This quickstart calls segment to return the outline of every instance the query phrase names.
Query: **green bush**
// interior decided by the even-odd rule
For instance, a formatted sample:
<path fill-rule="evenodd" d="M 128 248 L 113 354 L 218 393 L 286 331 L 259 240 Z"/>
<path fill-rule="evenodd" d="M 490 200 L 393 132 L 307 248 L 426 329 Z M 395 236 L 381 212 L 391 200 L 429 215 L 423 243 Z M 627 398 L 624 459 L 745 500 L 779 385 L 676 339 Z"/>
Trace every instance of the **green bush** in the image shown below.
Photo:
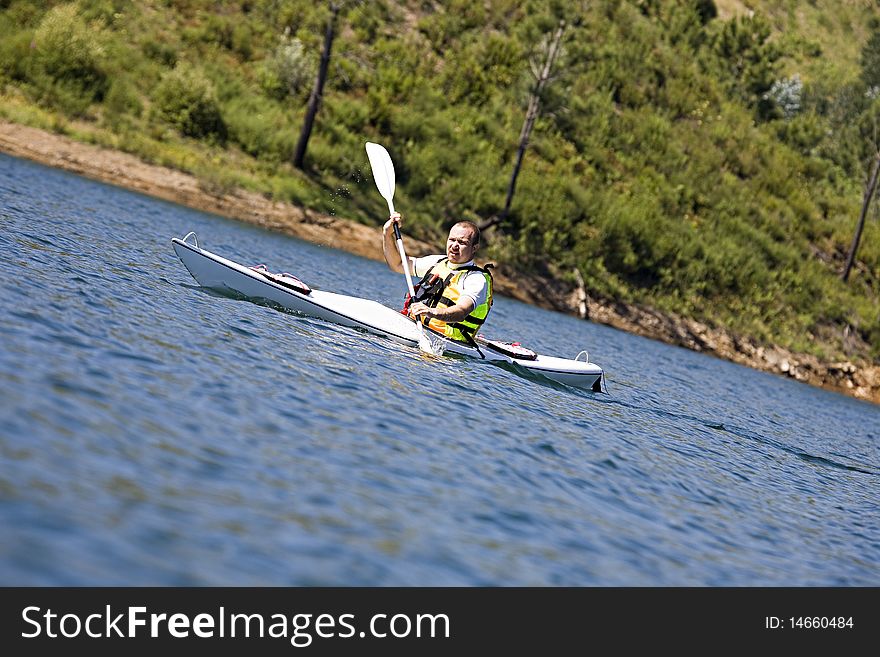
<path fill-rule="evenodd" d="M 98 21 L 106 26 L 112 25 L 123 12 L 132 10 L 131 3 L 127 0 L 78 0 L 81 15 L 86 22 Z"/>
<path fill-rule="evenodd" d="M 815 154 L 829 130 L 828 124 L 813 112 L 796 116 L 789 121 L 780 122 L 778 126 L 778 135 L 783 141 L 802 154 L 807 156 Z"/>
<path fill-rule="evenodd" d="M 496 34 L 490 34 L 486 39 L 470 44 L 448 55 L 441 82 L 451 102 L 456 103 L 466 100 L 473 105 L 482 106 L 493 93 L 511 86 L 515 81 L 523 69 L 522 62 L 523 54 L 519 46 L 512 39 Z"/>
<path fill-rule="evenodd" d="M 4 0 L 5 4 L 0 7 L 3 11 L 0 14 L 0 24 L 7 22 L 10 24 L 29 29 L 36 28 L 48 9 L 55 3 L 48 0 Z"/>
<path fill-rule="evenodd" d="M 299 39 L 284 35 L 269 58 L 264 62 L 259 70 L 260 79 L 262 87 L 269 95 L 278 99 L 283 99 L 289 96 L 297 97 L 307 92 L 316 75 L 317 69 L 315 63 L 306 51 L 304 45 Z"/>
<path fill-rule="evenodd" d="M 166 67 L 172 67 L 177 63 L 178 49 L 163 41 L 157 41 L 152 39 L 143 43 L 142 48 L 144 55 L 150 59 Z"/>
<path fill-rule="evenodd" d="M 143 111 L 143 104 L 133 86 L 125 78 L 117 77 L 111 84 L 103 103 L 106 122 L 113 128 L 122 130 L 131 125 L 133 119 L 139 118 Z"/>
<path fill-rule="evenodd" d="M 174 69 L 165 73 L 153 94 L 156 114 L 163 121 L 177 128 L 183 135 L 197 138 L 210 137 L 223 141 L 226 137 L 227 129 L 219 108 L 214 87 L 203 71 L 184 62 L 179 62 Z"/>
<path fill-rule="evenodd" d="M 240 146 L 247 153 L 263 160 L 274 162 L 289 161 L 292 157 L 297 137 L 297 127 L 291 123 L 291 113 L 275 103 L 252 94 L 244 93 L 233 98 L 224 108 L 224 115 L 229 139 Z"/>
<path fill-rule="evenodd" d="M 102 35 L 89 27 L 78 14 L 75 3 L 56 6 L 46 14 L 35 31 L 32 46 L 32 54 L 27 65 L 27 76 L 31 86 L 38 98 L 73 115 L 82 115 L 91 103 L 102 99 L 108 85 L 107 75 L 105 69 L 105 49 Z"/>
<path fill-rule="evenodd" d="M 775 42 L 770 38 L 772 31 L 769 22 L 759 14 L 747 17 L 739 17 L 720 23 L 718 30 L 713 35 L 711 52 L 715 55 L 716 70 L 720 71 L 726 78 L 733 93 L 755 110 L 761 119 L 771 117 L 776 105 L 768 94 L 775 81 L 781 52 Z"/>
<path fill-rule="evenodd" d="M 33 32 L 27 30 L 5 35 L 0 40 L 0 76 L 16 82 L 26 82 L 28 78 L 28 71 L 32 55 Z"/>

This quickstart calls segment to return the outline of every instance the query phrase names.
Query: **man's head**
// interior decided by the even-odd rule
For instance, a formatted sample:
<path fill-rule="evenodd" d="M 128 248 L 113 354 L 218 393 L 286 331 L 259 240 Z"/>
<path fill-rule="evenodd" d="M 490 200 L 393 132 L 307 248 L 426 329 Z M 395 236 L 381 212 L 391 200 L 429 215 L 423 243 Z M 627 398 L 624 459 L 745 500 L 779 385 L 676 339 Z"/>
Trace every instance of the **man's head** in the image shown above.
<path fill-rule="evenodd" d="M 451 228 L 447 241 L 446 254 L 451 264 L 463 264 L 473 259 L 475 253 L 480 245 L 480 231 L 475 223 L 468 221 L 460 221 Z"/>

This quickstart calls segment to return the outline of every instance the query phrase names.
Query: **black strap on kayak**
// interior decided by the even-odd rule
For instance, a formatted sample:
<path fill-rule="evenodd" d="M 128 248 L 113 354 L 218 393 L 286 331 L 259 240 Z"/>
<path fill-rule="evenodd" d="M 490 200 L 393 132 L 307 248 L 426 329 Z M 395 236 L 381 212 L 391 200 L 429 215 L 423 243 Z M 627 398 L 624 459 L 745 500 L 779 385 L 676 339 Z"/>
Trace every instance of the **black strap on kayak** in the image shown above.
<path fill-rule="evenodd" d="M 486 358 L 476 341 L 474 335 L 477 330 L 472 327 L 470 327 L 459 322 L 449 324 L 449 325 L 459 330 L 465 339 L 466 343 L 476 349 L 482 359 Z"/>

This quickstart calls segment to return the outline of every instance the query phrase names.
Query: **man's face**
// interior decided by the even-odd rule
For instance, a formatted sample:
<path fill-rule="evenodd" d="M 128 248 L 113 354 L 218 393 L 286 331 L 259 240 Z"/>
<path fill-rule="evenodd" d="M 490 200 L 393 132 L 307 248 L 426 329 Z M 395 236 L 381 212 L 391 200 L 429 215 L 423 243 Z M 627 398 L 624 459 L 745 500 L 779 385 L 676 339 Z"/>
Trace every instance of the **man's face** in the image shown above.
<path fill-rule="evenodd" d="M 472 260 L 477 247 L 473 243 L 473 233 L 468 227 L 456 225 L 450 231 L 447 241 L 447 248 L 446 253 L 450 263 L 457 264 L 462 264 Z"/>

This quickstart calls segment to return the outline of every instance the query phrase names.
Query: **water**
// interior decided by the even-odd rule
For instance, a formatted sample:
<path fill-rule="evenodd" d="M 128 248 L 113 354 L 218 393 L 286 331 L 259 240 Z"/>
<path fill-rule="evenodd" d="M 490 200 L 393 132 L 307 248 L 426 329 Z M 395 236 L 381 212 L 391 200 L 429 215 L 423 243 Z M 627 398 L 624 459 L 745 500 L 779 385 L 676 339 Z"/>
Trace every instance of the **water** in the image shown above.
<path fill-rule="evenodd" d="M 0 155 L 0 543 L 0 585 L 352 585 L 795 586 L 880 584 L 880 527 L 878 509 L 880 409 L 876 406 L 500 297 L 486 332 L 498 338 L 515 338 L 543 353 L 572 357 L 583 348 L 607 370 L 607 395 L 540 383 L 481 361 L 431 358 L 383 339 L 200 289 L 173 253 L 169 239 L 196 230 L 204 247 L 238 261 L 294 272 L 314 287 L 366 297 L 397 306 L 404 292 L 403 280 L 383 265 Z"/>

